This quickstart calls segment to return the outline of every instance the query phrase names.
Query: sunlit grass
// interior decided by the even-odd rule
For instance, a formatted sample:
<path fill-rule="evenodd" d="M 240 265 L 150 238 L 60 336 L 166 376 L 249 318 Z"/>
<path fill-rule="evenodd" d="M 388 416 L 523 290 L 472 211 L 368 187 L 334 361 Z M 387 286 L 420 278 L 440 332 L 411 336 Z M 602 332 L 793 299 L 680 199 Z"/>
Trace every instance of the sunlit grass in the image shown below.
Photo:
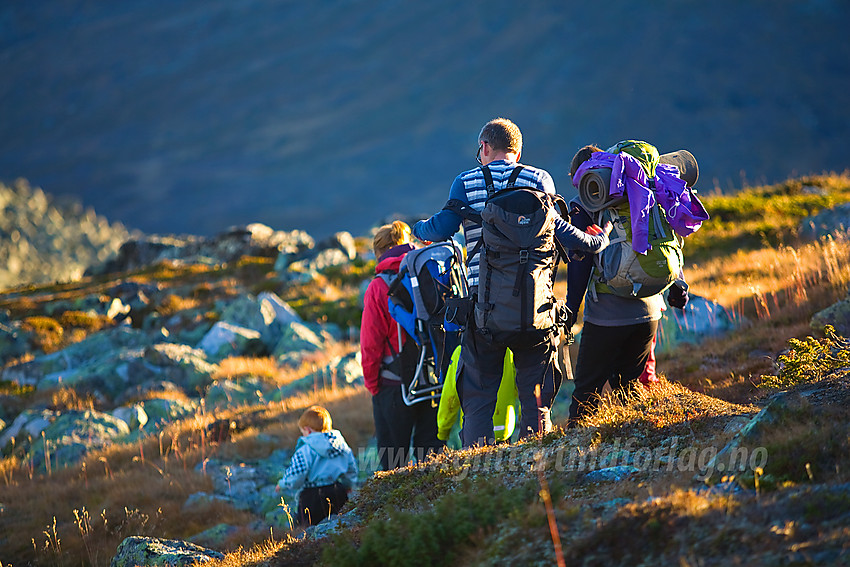
<path fill-rule="evenodd" d="M 583 419 L 582 425 L 593 427 L 602 432 L 607 431 L 614 432 L 626 430 L 632 433 L 641 429 L 654 430 L 677 429 L 688 430 L 695 423 L 720 416 L 754 413 L 758 410 L 753 406 L 743 406 L 694 392 L 678 383 L 667 380 L 664 376 L 660 376 L 660 381 L 650 387 L 638 386 L 624 393 L 603 395 L 599 401 L 598 410 Z"/>
<path fill-rule="evenodd" d="M 218 560 L 212 560 L 205 563 L 205 567 L 240 567 L 265 565 L 285 546 L 294 540 L 287 533 L 281 540 L 275 540 L 273 536 L 262 542 L 251 546 L 247 549 L 239 549 L 234 552 L 227 554 L 224 559 Z"/>
<path fill-rule="evenodd" d="M 685 248 L 686 260 L 700 262 L 708 258 L 728 255 L 740 250 L 753 250 L 768 246 L 779 246 L 792 243 L 798 238 L 803 219 L 838 204 L 850 201 L 850 172 L 839 174 L 809 176 L 766 187 L 749 187 L 730 195 L 714 194 L 700 197 L 711 217 L 698 232 L 688 237 Z"/>
<path fill-rule="evenodd" d="M 240 357 L 235 356 L 229 357 L 219 362 L 216 370 L 213 374 L 211 378 L 215 380 L 226 379 L 237 379 L 247 377 L 256 377 L 261 378 L 270 382 L 279 382 L 281 373 L 281 369 L 273 357 Z"/>
<path fill-rule="evenodd" d="M 686 265 L 685 275 L 693 293 L 709 298 L 723 305 L 737 317 L 776 318 L 799 318 L 819 307 L 826 307 L 845 295 L 850 281 L 850 243 L 846 235 L 838 234 L 833 237 L 826 237 L 814 242 L 776 247 L 769 246 L 758 250 L 740 250 L 731 255 Z"/>
<path fill-rule="evenodd" d="M 845 236 L 835 236 L 793 246 L 767 247 L 757 250 L 742 250 L 733 254 L 686 266 L 685 271 L 691 293 L 717 302 L 724 307 L 739 328 L 723 337 L 707 338 L 671 353 L 659 355 L 659 367 L 671 379 L 710 395 L 737 402 L 762 397 L 756 388 L 762 375 L 771 374 L 779 352 L 783 350 L 790 337 L 803 337 L 819 330 L 811 330 L 810 323 L 813 314 L 844 298 L 850 285 L 850 243 Z"/>

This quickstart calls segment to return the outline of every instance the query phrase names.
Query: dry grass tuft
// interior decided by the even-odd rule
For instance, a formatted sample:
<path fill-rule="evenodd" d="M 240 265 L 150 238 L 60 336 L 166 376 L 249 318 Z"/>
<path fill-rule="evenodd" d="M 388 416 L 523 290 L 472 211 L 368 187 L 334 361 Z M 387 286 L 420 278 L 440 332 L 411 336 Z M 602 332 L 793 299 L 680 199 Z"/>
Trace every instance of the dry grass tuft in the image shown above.
<path fill-rule="evenodd" d="M 690 541 L 694 534 L 706 529 L 706 524 L 720 524 L 719 519 L 737 507 L 733 498 L 701 495 L 689 490 L 675 490 L 669 494 L 646 501 L 627 504 L 619 508 L 609 520 L 598 524 L 595 529 L 589 530 L 575 538 L 567 550 L 573 563 L 582 562 L 597 565 L 604 556 L 606 564 L 630 564 L 646 557 L 671 560 L 678 557 L 687 557 L 692 551 L 694 542 Z"/>
<path fill-rule="evenodd" d="M 693 436 L 700 431 L 713 430 L 717 420 L 724 424 L 728 419 L 737 415 L 752 415 L 759 410 L 755 406 L 734 404 L 690 390 L 678 383 L 671 382 L 662 376 L 660 382 L 649 388 L 639 386 L 624 394 L 607 394 L 602 397 L 597 411 L 583 420 L 582 425 L 596 428 L 603 439 L 615 437 L 627 431 L 631 435 L 643 435 L 650 441 L 660 441 L 672 435 Z"/>
<path fill-rule="evenodd" d="M 256 377 L 268 382 L 280 385 L 285 384 L 288 380 L 283 379 L 282 370 L 273 357 L 237 357 L 229 357 L 219 362 L 218 367 L 212 376 L 212 379 L 217 380 L 225 379 L 238 380 L 239 378 Z"/>
<path fill-rule="evenodd" d="M 82 329 L 88 332 L 95 332 L 105 327 L 111 323 L 110 319 L 104 315 L 93 313 L 78 311 L 66 311 L 61 314 L 59 321 L 63 327 L 69 327 Z"/>
<path fill-rule="evenodd" d="M 60 323 L 51 317 L 43 316 L 32 316 L 24 319 L 22 326 L 23 331 L 33 334 L 32 342 L 35 347 L 47 353 L 53 352 L 63 347 L 64 329 Z"/>
<path fill-rule="evenodd" d="M 80 411 L 87 410 L 94 410 L 97 403 L 95 396 L 91 393 L 85 394 L 78 393 L 75 389 L 67 387 L 63 387 L 50 392 L 50 403 L 47 408 L 56 411 L 61 411 L 76 410 Z"/>
<path fill-rule="evenodd" d="M 227 554 L 225 558 L 221 560 L 212 560 L 205 563 L 205 567 L 258 567 L 269 564 L 268 562 L 295 540 L 289 534 L 285 534 L 283 538 L 279 541 L 275 540 L 273 535 L 268 540 L 252 546 L 248 549 L 241 548 L 232 553 Z M 299 563 L 294 562 L 286 564 L 296 567 L 298 565 L 312 565 L 314 560 L 317 559 L 317 555 L 313 555 L 309 563 Z M 309 559 L 301 553 L 301 560 Z"/>
<path fill-rule="evenodd" d="M 152 389 L 127 398 L 126 403 L 128 404 L 140 402 L 148 400 L 159 399 L 164 399 L 185 402 L 192 400 L 185 392 L 178 390 Z"/>
<path fill-rule="evenodd" d="M 200 300 L 190 297 L 184 297 L 174 294 L 167 294 L 159 304 L 156 309 L 162 316 L 170 316 L 180 312 L 198 307 L 200 304 Z"/>

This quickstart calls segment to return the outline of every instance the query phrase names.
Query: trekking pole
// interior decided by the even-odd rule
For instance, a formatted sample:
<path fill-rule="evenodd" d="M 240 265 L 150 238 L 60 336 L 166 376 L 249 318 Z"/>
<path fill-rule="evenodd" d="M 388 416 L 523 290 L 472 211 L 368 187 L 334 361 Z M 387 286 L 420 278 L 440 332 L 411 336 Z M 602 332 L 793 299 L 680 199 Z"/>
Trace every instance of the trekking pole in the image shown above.
<path fill-rule="evenodd" d="M 550 492 L 544 472 L 543 454 L 542 450 L 536 453 L 535 458 L 539 482 L 541 489 L 539 493 L 542 500 L 543 500 L 547 515 L 548 523 L 555 553 L 558 567 L 566 567 L 561 543 Z M 542 432 L 543 424 L 542 416 L 539 411 L 541 400 L 540 385 L 535 386 L 535 395 L 537 400 L 539 428 Z"/>
<path fill-rule="evenodd" d="M 557 562 L 558 567 L 566 567 L 563 552 L 551 497 L 545 476 L 544 471 L 542 452 L 538 452 L 535 459 L 537 461 L 538 477 L 541 488 L 540 493 L 541 498 L 544 502 L 548 520 L 549 527 Z"/>

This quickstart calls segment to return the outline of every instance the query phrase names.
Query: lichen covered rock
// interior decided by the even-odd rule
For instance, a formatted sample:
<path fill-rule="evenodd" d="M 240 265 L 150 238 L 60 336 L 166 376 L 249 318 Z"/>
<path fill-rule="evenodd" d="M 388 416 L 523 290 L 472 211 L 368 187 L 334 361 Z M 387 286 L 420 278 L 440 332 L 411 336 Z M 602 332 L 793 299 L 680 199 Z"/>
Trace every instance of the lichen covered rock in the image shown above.
<path fill-rule="evenodd" d="M 189 542 L 174 540 L 135 536 L 131 536 L 125 539 L 119 546 L 115 555 L 110 563 L 110 567 L 187 567 L 200 563 L 206 563 L 215 559 L 224 559 L 224 554 Z"/>

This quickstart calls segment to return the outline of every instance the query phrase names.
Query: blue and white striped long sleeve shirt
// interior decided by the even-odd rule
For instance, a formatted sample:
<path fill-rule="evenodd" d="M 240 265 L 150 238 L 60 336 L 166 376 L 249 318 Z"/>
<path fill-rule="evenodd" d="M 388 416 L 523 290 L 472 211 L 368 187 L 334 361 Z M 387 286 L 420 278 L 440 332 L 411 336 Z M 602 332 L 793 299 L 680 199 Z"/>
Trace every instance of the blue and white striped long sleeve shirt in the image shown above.
<path fill-rule="evenodd" d="M 418 239 L 429 241 L 440 241 L 448 239 L 457 232 L 462 225 L 468 253 L 474 249 L 481 238 L 482 228 L 480 224 L 463 218 L 454 211 L 443 209 L 425 221 L 418 221 L 411 230 Z M 485 179 L 481 167 L 460 173 L 455 179 L 450 190 L 449 199 L 455 199 L 467 204 L 476 211 L 481 212 L 488 196 Z M 606 236 L 591 236 L 562 221 L 556 225 L 555 232 L 557 238 L 565 248 L 583 250 L 595 253 L 609 244 Z M 524 164 L 515 185 L 533 187 L 550 194 L 556 194 L 554 182 L 548 171 Z M 512 172 L 520 164 L 511 161 L 497 160 L 488 165 L 493 178 L 494 192 L 505 188 Z M 468 283 L 471 288 L 478 285 L 480 247 L 474 257 L 468 259 Z"/>

